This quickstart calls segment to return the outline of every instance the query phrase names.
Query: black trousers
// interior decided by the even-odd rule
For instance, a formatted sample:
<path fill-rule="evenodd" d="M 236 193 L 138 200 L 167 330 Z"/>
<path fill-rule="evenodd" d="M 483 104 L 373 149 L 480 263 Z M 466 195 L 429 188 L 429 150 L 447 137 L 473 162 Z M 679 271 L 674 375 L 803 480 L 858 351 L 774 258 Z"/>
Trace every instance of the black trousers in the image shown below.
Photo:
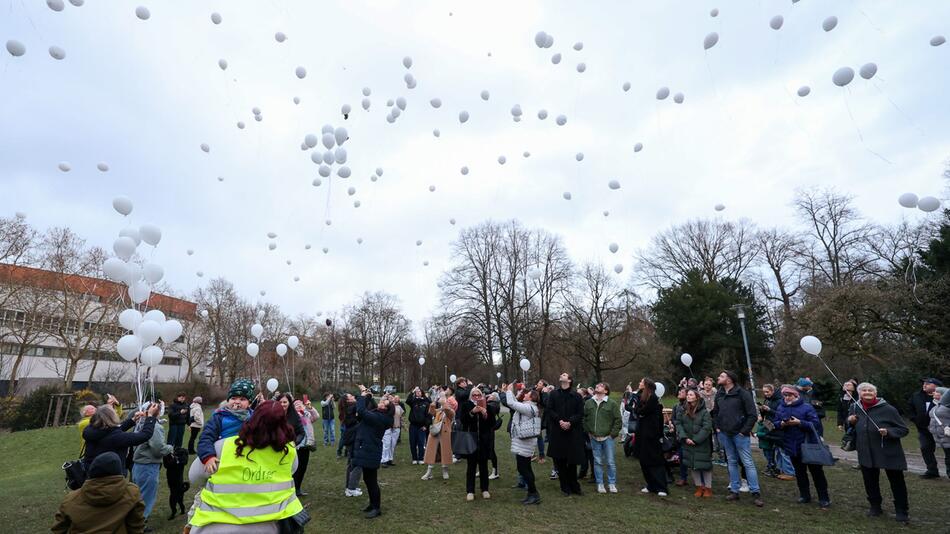
<path fill-rule="evenodd" d="M 580 494 L 581 490 L 577 477 L 577 464 L 572 463 L 563 458 L 557 458 L 553 460 L 558 473 L 558 478 L 562 492 Z"/>
<path fill-rule="evenodd" d="M 820 501 L 830 501 L 830 496 L 828 490 L 828 483 L 821 465 L 803 464 L 801 456 L 791 458 L 795 472 L 796 480 L 799 491 L 800 497 L 811 499 L 809 476 L 810 472 Z"/>
<path fill-rule="evenodd" d="M 202 429 L 195 427 L 190 427 L 190 435 L 188 447 L 189 454 L 196 454 L 194 447 L 195 441 Z"/>
<path fill-rule="evenodd" d="M 903 471 L 899 470 L 885 470 L 893 496 L 896 511 L 909 512 L 908 496 Z M 861 469 L 866 493 L 869 504 L 875 508 L 880 508 L 883 500 L 880 489 L 879 478 L 881 469 L 863 467 L 862 465 Z"/>
<path fill-rule="evenodd" d="M 585 447 L 585 452 L 586 460 L 584 464 L 580 467 L 580 472 L 578 478 L 582 479 L 586 477 L 589 473 L 593 474 L 593 464 L 594 462 L 592 450 L 593 449 Z"/>
<path fill-rule="evenodd" d="M 516 460 L 517 470 L 527 487 L 528 494 L 534 494 L 538 492 L 535 484 L 535 477 L 533 473 L 531 462 L 531 458 L 518 455 L 516 455 Z"/>
<path fill-rule="evenodd" d="M 369 503 L 372 509 L 376 509 L 379 510 L 381 505 L 381 493 L 378 481 L 378 468 L 371 469 L 363 467 L 362 470 L 362 475 L 365 486 L 366 485 L 369 498 Z"/>
<path fill-rule="evenodd" d="M 493 447 L 491 450 L 488 458 L 491 463 L 492 467 L 493 470 L 497 471 L 498 465 L 498 460 L 497 455 Z"/>
<path fill-rule="evenodd" d="M 922 430 L 918 429 L 918 439 L 922 456 L 926 466 L 928 474 L 939 474 L 939 469 L 935 453 L 936 449 L 936 443 L 932 433 L 927 430 Z"/>
<path fill-rule="evenodd" d="M 309 461 L 311 451 L 305 447 L 303 448 L 297 449 L 297 453 L 298 465 L 296 470 L 293 475 L 294 484 L 297 493 L 299 493 L 301 489 L 302 481 L 306 473 Z"/>
<path fill-rule="evenodd" d="M 173 445 L 176 448 L 181 448 L 183 441 L 185 430 L 185 425 L 169 425 L 169 431 L 166 442 Z"/>
<path fill-rule="evenodd" d="M 663 492 L 668 494 L 668 487 L 666 465 L 645 465 L 641 460 L 640 465 L 646 484 L 647 489 L 651 492 L 656 493 Z"/>
<path fill-rule="evenodd" d="M 475 485 L 476 469 L 478 472 L 480 483 L 480 491 L 484 492 L 489 490 L 489 480 L 488 457 L 477 452 L 467 458 L 466 483 L 466 489 L 467 493 L 475 493 Z"/>

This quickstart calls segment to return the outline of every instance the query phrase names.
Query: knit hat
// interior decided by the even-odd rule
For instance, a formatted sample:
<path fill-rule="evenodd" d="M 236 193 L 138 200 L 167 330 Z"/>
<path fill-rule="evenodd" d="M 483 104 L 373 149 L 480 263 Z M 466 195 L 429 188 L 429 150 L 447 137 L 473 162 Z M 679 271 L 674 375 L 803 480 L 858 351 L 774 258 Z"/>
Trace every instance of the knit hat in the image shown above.
<path fill-rule="evenodd" d="M 111 451 L 100 454 L 92 461 L 88 470 L 88 479 L 117 475 L 124 475 L 125 472 L 122 460 L 116 453 Z"/>
<path fill-rule="evenodd" d="M 194 397 L 192 402 L 200 404 L 203 403 L 203 400 L 201 396 L 197 396 L 195 397 Z"/>
<path fill-rule="evenodd" d="M 797 383 L 798 388 L 799 387 L 809 387 L 813 386 L 813 382 L 809 379 L 806 377 L 800 377 Z"/>
<path fill-rule="evenodd" d="M 243 397 L 250 399 L 254 396 L 255 386 L 251 380 L 246 378 L 239 378 L 233 382 L 228 391 L 228 398 L 239 397 Z"/>
<path fill-rule="evenodd" d="M 797 397 L 800 397 L 800 393 L 798 389 L 791 385 L 787 384 L 782 386 L 781 391 L 782 394 L 790 393 Z"/>

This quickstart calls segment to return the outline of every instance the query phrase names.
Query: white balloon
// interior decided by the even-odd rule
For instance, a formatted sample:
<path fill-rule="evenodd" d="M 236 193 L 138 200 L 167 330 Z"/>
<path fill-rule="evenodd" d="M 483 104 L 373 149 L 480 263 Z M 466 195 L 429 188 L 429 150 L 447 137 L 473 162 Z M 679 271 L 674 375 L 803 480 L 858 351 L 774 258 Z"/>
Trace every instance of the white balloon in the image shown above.
<path fill-rule="evenodd" d="M 619 245 L 616 243 L 610 243 L 608 247 L 611 253 L 616 253 L 619 249 Z"/>
<path fill-rule="evenodd" d="M 497 160 L 499 164 L 504 165 L 506 162 L 507 161 L 505 156 L 503 155 L 502 155 L 498 157 Z"/>
<path fill-rule="evenodd" d="M 288 339 L 287 344 L 290 349 L 295 350 L 299 345 L 299 339 L 297 336 L 291 335 Z"/>
<path fill-rule="evenodd" d="M 249 343 L 246 347 L 246 353 L 253 358 L 254 357 L 256 357 L 259 353 L 259 348 L 258 344 L 254 343 Z"/>
<path fill-rule="evenodd" d="M 274 242 L 269 242 L 268 245 L 268 249 L 270 250 L 274 250 L 277 248 L 277 244 Z"/>
<path fill-rule="evenodd" d="M 810 94 L 811 90 L 809 86 L 801 86 L 797 91 L 798 96 L 803 97 L 807 96 Z"/>
<path fill-rule="evenodd" d="M 534 41 L 536 45 L 540 48 L 544 48 L 547 41 L 547 34 L 543 31 L 539 31 L 535 36 Z"/>
<path fill-rule="evenodd" d="M 607 210 L 605 210 L 602 212 L 604 217 L 608 217 L 610 212 Z"/>
<path fill-rule="evenodd" d="M 252 114 L 256 116 L 261 115 L 261 111 L 259 107 L 253 107 L 252 110 Z"/>
<path fill-rule="evenodd" d="M 135 14 L 139 19 L 144 20 L 148 20 L 150 17 L 150 12 L 148 8 L 144 6 L 138 6 L 135 10 Z"/>
<path fill-rule="evenodd" d="M 582 73 L 586 71 L 586 63 L 582 62 L 577 64 L 576 69 L 578 73 Z"/>
<path fill-rule="evenodd" d="M 849 67 L 841 67 L 834 73 L 832 79 L 834 84 L 840 87 L 843 87 L 847 85 L 853 80 L 854 76 L 854 70 Z"/>
<path fill-rule="evenodd" d="M 877 72 L 878 68 L 876 64 L 872 62 L 864 64 L 860 67 L 859 72 L 860 76 L 865 79 L 869 80 L 874 77 Z"/>
<path fill-rule="evenodd" d="M 634 152 L 640 152 L 643 148 L 643 144 L 639 142 L 634 145 Z"/>
<path fill-rule="evenodd" d="M 497 372 L 496 375 L 496 377 L 500 379 L 502 375 L 500 372 Z"/>
<path fill-rule="evenodd" d="M 441 99 L 437 98 L 434 98 L 430 100 L 430 104 L 433 108 L 437 109 L 441 107 L 442 103 Z"/>
<path fill-rule="evenodd" d="M 381 168 L 376 168 L 375 172 L 376 176 L 381 177 L 383 174 L 383 169 Z"/>
<path fill-rule="evenodd" d="M 708 33 L 704 39 L 703 45 L 705 50 L 707 50 L 713 47 L 718 43 L 719 39 L 719 34 L 716 32 Z"/>
<path fill-rule="evenodd" d="M 350 197 L 351 196 L 355 195 L 356 191 L 355 187 L 352 187 L 352 186 L 348 188 L 347 193 Z"/>
<path fill-rule="evenodd" d="M 155 284 L 162 280 L 164 276 L 164 269 L 159 264 L 149 263 L 144 266 L 143 270 L 143 274 L 146 281 L 152 284 Z"/>
<path fill-rule="evenodd" d="M 192 255 L 194 254 L 194 250 L 192 249 L 187 249 L 186 251 L 187 255 L 191 256 Z"/>
<path fill-rule="evenodd" d="M 523 153 L 523 157 L 526 158 L 530 157 L 530 152 L 526 151 L 524 152 Z"/>
<path fill-rule="evenodd" d="M 466 175 L 469 173 L 469 169 L 467 166 L 463 166 L 460 171 L 462 175 Z"/>
<path fill-rule="evenodd" d="M 127 283 L 129 280 L 129 271 L 128 264 L 120 259 L 115 257 L 109 258 L 103 263 L 103 272 L 107 278 L 113 281 Z"/>
<path fill-rule="evenodd" d="M 616 264 L 613 269 L 615 273 L 620 274 L 623 270 L 623 265 L 621 264 Z"/>
<path fill-rule="evenodd" d="M 116 350 L 123 359 L 127 361 L 133 361 L 138 357 L 142 350 L 143 346 L 141 339 L 138 336 L 129 334 L 121 337 L 116 344 Z"/>
<path fill-rule="evenodd" d="M 426 360 L 425 359 L 424 357 L 419 357 L 418 360 L 418 362 L 420 366 L 424 365 Z"/>
<path fill-rule="evenodd" d="M 153 320 L 146 319 L 141 322 L 136 333 L 142 341 L 143 345 L 150 345 L 156 342 L 159 338 L 161 334 L 161 324 Z"/>
<path fill-rule="evenodd" d="M 719 14 L 719 9 L 717 8 L 713 8 L 710 12 L 710 16 L 714 18 L 718 16 Z"/>
<path fill-rule="evenodd" d="M 310 148 L 314 148 L 317 144 L 319 140 L 315 134 L 306 134 L 304 141 L 305 145 Z"/>
<path fill-rule="evenodd" d="M 781 15 L 776 15 L 770 19 L 769 26 L 774 30 L 780 30 L 783 25 L 784 21 L 784 17 Z"/>
<path fill-rule="evenodd" d="M 275 35 L 275 39 L 278 43 L 282 43 L 283 42 L 287 39 L 286 35 L 282 32 L 276 32 Z"/>
<path fill-rule="evenodd" d="M 659 88 L 656 93 L 656 99 L 658 100 L 662 100 L 666 99 L 669 95 L 670 94 L 670 90 L 669 88 L 664 86 Z"/>
<path fill-rule="evenodd" d="M 456 223 L 456 219 L 452 218 L 450 218 L 449 221 L 451 225 L 455 225 Z"/>
<path fill-rule="evenodd" d="M 173 343 L 183 334 L 183 326 L 178 320 L 169 320 L 162 325 L 161 336 L 162 341 L 166 343 Z"/>
<path fill-rule="evenodd" d="M 548 117 L 548 113 L 546 109 L 542 109 L 540 110 L 539 110 L 537 115 L 538 119 L 543 120 L 544 120 Z"/>
<path fill-rule="evenodd" d="M 265 311 L 263 310 L 258 310 L 256 317 L 259 319 L 257 320 L 263 320 L 265 316 Z M 263 296 L 264 294 L 262 291 L 261 295 Z"/>
<path fill-rule="evenodd" d="M 436 128 L 436 129 L 433 130 L 433 136 L 437 138 L 440 137 L 440 130 Z"/>
<path fill-rule="evenodd" d="M 322 134 L 322 142 L 323 146 L 327 149 L 332 149 L 336 143 L 335 136 L 333 132 L 331 132 Z"/>
<path fill-rule="evenodd" d="M 932 196 L 926 196 L 919 199 L 917 206 L 921 211 L 927 212 L 931 212 L 935 211 L 939 209 L 941 204 L 939 200 Z"/>
<path fill-rule="evenodd" d="M 63 172 L 69 172 L 71 169 L 71 165 L 67 162 L 60 162 L 58 165 L 59 170 Z"/>
<path fill-rule="evenodd" d="M 220 14 L 216 12 L 211 13 L 211 21 L 216 25 L 220 24 L 222 22 L 222 18 Z"/>
<path fill-rule="evenodd" d="M 833 30 L 838 24 L 838 20 L 836 16 L 829 16 L 823 20 L 822 24 L 822 28 L 825 32 L 829 32 Z"/>
<path fill-rule="evenodd" d="M 457 378 L 455 374 L 451 374 L 449 377 L 450 382 L 453 383 L 457 380 Z"/>
<path fill-rule="evenodd" d="M 143 320 L 147 321 L 151 321 L 155 322 L 160 325 L 166 321 L 166 315 L 160 310 L 154 309 L 144 313 Z"/>
<path fill-rule="evenodd" d="M 271 378 L 267 380 L 266 385 L 267 389 L 271 392 L 275 392 L 278 388 L 279 384 L 277 379 L 275 378 Z"/>
<path fill-rule="evenodd" d="M 510 112 L 512 116 L 517 117 L 521 116 L 523 112 L 521 108 L 520 104 L 516 104 L 512 107 Z"/>
<path fill-rule="evenodd" d="M 349 167 L 345 166 L 341 166 L 338 170 L 337 175 L 342 178 L 349 178 L 351 175 L 351 171 Z"/>
<path fill-rule="evenodd" d="M 299 97 L 295 96 L 294 98 L 293 96 L 293 101 L 295 105 L 299 105 L 299 104 L 301 100 Z"/>
<path fill-rule="evenodd" d="M 720 211 L 720 212 L 725 210 L 725 205 L 721 203 L 714 205 L 715 212 L 716 211 Z"/>
<path fill-rule="evenodd" d="M 203 271 L 197 271 L 196 274 L 196 276 L 200 278 L 203 277 L 204 274 Z"/>
<path fill-rule="evenodd" d="M 245 124 L 243 121 L 238 121 L 237 124 L 236 124 L 239 129 L 244 129 L 246 125 Z"/>
<path fill-rule="evenodd" d="M 619 181 L 615 180 L 612 180 L 608 182 L 608 187 L 612 190 L 616 190 L 621 188 Z"/>
<path fill-rule="evenodd" d="M 436 188 L 434 185 L 430 185 L 428 188 L 429 192 L 435 192 Z"/>
<path fill-rule="evenodd" d="M 658 398 L 662 398 L 664 396 L 665 392 L 665 386 L 661 383 L 656 381 L 655 386 L 655 392 Z"/>
<path fill-rule="evenodd" d="M 674 103 L 678 104 L 682 104 L 684 100 L 684 96 L 683 93 L 679 92 L 673 96 Z"/>
<path fill-rule="evenodd" d="M 133 331 L 140 325 L 143 320 L 142 314 L 138 310 L 130 308 L 122 311 L 119 315 L 118 319 L 121 326 L 127 330 Z"/>
<path fill-rule="evenodd" d="M 218 65 L 221 70 L 226 70 L 228 66 L 228 62 L 224 59 L 223 58 L 218 60 Z"/>
<path fill-rule="evenodd" d="M 578 152 L 575 156 L 576 161 L 581 162 L 579 161 L 583 161 L 584 157 L 584 155 L 582 152 Z"/>
<path fill-rule="evenodd" d="M 203 152 L 208 153 L 210 152 L 210 146 L 206 143 L 202 143 L 200 146 L 200 148 Z"/>
<path fill-rule="evenodd" d="M 349 104 L 345 104 L 341 106 L 341 112 L 344 116 L 348 115 L 351 111 L 351 107 Z"/>
<path fill-rule="evenodd" d="M 573 45 L 573 49 L 577 51 L 579 51 L 583 49 L 583 43 L 581 42 L 577 42 Z"/>
<path fill-rule="evenodd" d="M 631 87 L 631 83 L 629 82 L 624 82 L 623 86 L 622 84 L 622 89 L 624 92 L 628 92 L 629 91 Z"/>
<path fill-rule="evenodd" d="M 528 371 L 530 369 L 531 365 L 530 361 L 528 359 L 524 358 L 525 359 L 521 359 L 519 363 L 519 367 L 524 371 Z"/>
<path fill-rule="evenodd" d="M 330 176 L 332 172 L 332 169 L 327 165 L 324 164 L 319 167 L 318 171 L 319 175 L 325 178 Z"/>
<path fill-rule="evenodd" d="M 371 101 L 367 98 L 363 98 L 361 102 L 361 105 L 363 109 L 368 111 L 371 105 Z"/>
<path fill-rule="evenodd" d="M 561 53 L 555 53 L 551 58 L 551 62 L 556 65 L 560 63 L 562 58 L 562 57 Z"/>
<path fill-rule="evenodd" d="M 413 61 L 411 57 L 409 56 L 405 56 L 402 61 L 403 66 L 407 69 L 411 68 Z"/>
<path fill-rule="evenodd" d="M 101 162 L 97 164 L 97 169 L 102 172 L 108 172 L 109 170 L 109 166 L 106 162 Z"/>
<path fill-rule="evenodd" d="M 940 46 L 944 44 L 946 41 L 945 37 L 941 35 L 938 35 L 933 37 L 930 41 L 930 45 L 934 47 Z"/>
<path fill-rule="evenodd" d="M 552 35 L 548 34 L 546 39 L 544 48 L 550 48 L 554 43 L 554 39 Z"/>
<path fill-rule="evenodd" d="M 459 122 L 463 124 L 469 120 L 469 113 L 466 111 L 461 111 L 459 114 Z"/>
<path fill-rule="evenodd" d="M 208 318 L 209 314 L 208 310 L 202 310 L 200 314 L 202 318 Z"/>
<path fill-rule="evenodd" d="M 135 240 L 130 237 L 124 236 L 117 238 L 114 242 L 113 249 L 117 257 L 123 260 L 128 261 L 134 253 L 136 249 L 136 245 Z"/>
<path fill-rule="evenodd" d="M 251 335 L 260 340 L 264 330 L 262 324 L 257 323 L 251 326 Z"/>
<path fill-rule="evenodd" d="M 482 90 L 480 94 L 481 99 L 484 101 L 488 101 L 490 97 L 490 94 L 488 90 Z"/>
<path fill-rule="evenodd" d="M 64 4 L 63 0 L 47 0 L 47 4 L 50 9 L 56 12 L 61 12 L 64 8 Z"/>
<path fill-rule="evenodd" d="M 141 226 L 139 230 L 142 240 L 149 245 L 156 246 L 160 242 L 162 235 L 161 229 L 154 225 L 146 224 Z"/>
<path fill-rule="evenodd" d="M 569 192 L 564 192 L 563 194 L 562 192 L 562 197 L 566 200 L 571 200 L 572 198 L 572 194 Z"/>
<path fill-rule="evenodd" d="M 141 238 L 139 230 L 133 227 L 127 227 L 120 230 L 119 235 L 121 237 L 128 237 L 133 238 L 137 247 L 141 242 Z"/>
<path fill-rule="evenodd" d="M 801 338 L 800 343 L 801 348 L 806 352 L 812 355 L 817 356 L 819 355 L 822 349 L 822 343 L 817 337 L 808 335 Z"/>
<path fill-rule="evenodd" d="M 286 355 L 288 349 L 287 345 L 286 345 L 282 343 L 276 346 L 276 351 L 278 355 L 282 357 Z M 299 277 L 295 277 L 295 281 L 299 281 Z"/>
<path fill-rule="evenodd" d="M 61 60 L 65 58 L 66 54 L 65 50 L 58 46 L 50 46 L 48 50 L 51 57 L 57 60 Z"/>
<path fill-rule="evenodd" d="M 563 115 L 558 115 L 555 120 L 557 125 L 561 126 L 565 125 L 567 121 L 567 117 L 566 116 L 562 114 Z"/>
<path fill-rule="evenodd" d="M 142 349 L 141 356 L 141 361 L 145 366 L 150 368 L 160 364 L 164 356 L 164 352 L 161 348 L 154 345 L 150 345 Z"/>
<path fill-rule="evenodd" d="M 12 56 L 17 57 L 23 56 L 25 54 L 26 50 L 25 46 L 19 41 L 11 39 L 6 42 L 6 49 Z"/>
<path fill-rule="evenodd" d="M 333 153 L 335 163 L 342 164 L 347 162 L 347 150 L 341 147 L 337 147 Z"/>
<path fill-rule="evenodd" d="M 334 139 L 337 145 L 342 145 L 347 141 L 349 137 L 348 132 L 345 128 L 341 127 L 337 127 L 334 131 Z"/>
<path fill-rule="evenodd" d="M 680 358 L 681 362 L 684 366 L 691 367 L 691 365 L 693 361 L 693 359 L 691 355 L 687 353 L 683 353 Z"/>

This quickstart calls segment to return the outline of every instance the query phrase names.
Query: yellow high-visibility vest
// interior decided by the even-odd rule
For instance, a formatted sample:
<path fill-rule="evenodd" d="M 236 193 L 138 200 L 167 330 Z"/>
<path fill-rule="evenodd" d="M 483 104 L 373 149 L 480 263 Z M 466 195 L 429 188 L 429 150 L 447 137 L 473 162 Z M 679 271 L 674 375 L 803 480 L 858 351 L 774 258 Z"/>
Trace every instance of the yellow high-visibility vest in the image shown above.
<path fill-rule="evenodd" d="M 236 436 L 223 440 L 219 469 L 209 479 L 201 491 L 201 502 L 190 522 L 194 526 L 201 526 L 213 523 L 246 524 L 274 521 L 293 516 L 302 510 L 302 506 L 296 496 L 292 473 L 292 467 L 297 454 L 293 443 L 288 443 L 288 454 L 274 451 L 271 447 L 251 451 L 246 446 L 242 456 L 236 456 Z"/>

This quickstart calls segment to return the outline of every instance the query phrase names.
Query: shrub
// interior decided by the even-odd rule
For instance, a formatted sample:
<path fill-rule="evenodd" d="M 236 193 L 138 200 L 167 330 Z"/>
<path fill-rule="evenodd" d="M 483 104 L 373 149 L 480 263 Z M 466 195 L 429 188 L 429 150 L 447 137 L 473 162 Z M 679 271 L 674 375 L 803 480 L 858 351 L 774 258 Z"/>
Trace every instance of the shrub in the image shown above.
<path fill-rule="evenodd" d="M 57 385 L 51 385 L 38 388 L 22 399 L 11 421 L 9 426 L 12 431 L 17 431 L 44 427 L 49 409 L 50 401 L 50 395 L 63 392 L 62 386 Z M 61 416 L 67 416 L 71 414 L 61 414 Z M 70 410 L 74 409 L 71 405 Z M 73 416 L 73 420 L 77 419 Z"/>
<path fill-rule="evenodd" d="M 906 412 L 906 402 L 921 386 L 921 369 L 912 369 L 908 367 L 899 366 L 881 370 L 869 376 L 867 381 L 875 385 L 878 389 L 878 396 L 885 399 L 903 414 Z"/>

